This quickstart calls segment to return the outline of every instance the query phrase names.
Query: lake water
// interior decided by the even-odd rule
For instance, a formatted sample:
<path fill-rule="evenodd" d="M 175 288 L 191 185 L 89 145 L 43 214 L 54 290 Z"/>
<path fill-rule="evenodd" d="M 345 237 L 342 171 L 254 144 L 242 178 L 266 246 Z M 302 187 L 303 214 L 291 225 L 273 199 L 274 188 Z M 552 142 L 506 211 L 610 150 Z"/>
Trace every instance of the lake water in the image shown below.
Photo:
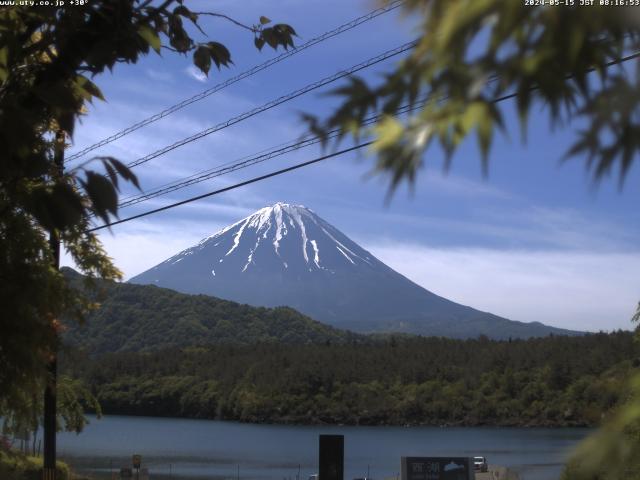
<path fill-rule="evenodd" d="M 568 451 L 589 433 L 588 429 L 507 428 L 369 427 L 334 426 L 290 426 L 260 425 L 213 421 L 140 417 L 109 416 L 99 420 L 93 419 L 81 435 L 65 433 L 58 436 L 58 454 L 78 470 L 99 478 L 111 478 L 111 473 L 131 464 L 131 454 L 143 455 L 143 467 L 148 467 L 151 480 L 256 479 L 296 480 L 296 474 L 302 480 L 317 472 L 318 434 L 341 434 L 345 436 L 345 480 L 367 476 L 367 469 L 375 480 L 397 477 L 401 456 L 486 456 L 489 463 L 511 467 L 520 473 L 521 480 L 557 480 Z"/>

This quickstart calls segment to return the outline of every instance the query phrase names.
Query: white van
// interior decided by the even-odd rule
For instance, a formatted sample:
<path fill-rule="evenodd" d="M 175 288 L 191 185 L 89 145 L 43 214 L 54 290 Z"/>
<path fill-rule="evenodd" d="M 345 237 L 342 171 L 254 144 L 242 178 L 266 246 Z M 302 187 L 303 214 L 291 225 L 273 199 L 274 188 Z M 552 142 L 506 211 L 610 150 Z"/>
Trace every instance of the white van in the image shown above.
<path fill-rule="evenodd" d="M 487 472 L 488 468 L 486 457 L 480 456 L 475 456 L 474 458 L 473 456 L 474 464 L 474 469 L 479 471 L 482 472 Z"/>

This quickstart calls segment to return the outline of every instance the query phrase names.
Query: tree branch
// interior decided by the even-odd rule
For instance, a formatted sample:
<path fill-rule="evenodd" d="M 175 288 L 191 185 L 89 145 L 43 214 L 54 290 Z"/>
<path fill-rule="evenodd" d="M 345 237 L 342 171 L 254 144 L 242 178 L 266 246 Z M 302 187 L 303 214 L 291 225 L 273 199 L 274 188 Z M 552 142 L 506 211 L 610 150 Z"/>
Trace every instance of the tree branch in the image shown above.
<path fill-rule="evenodd" d="M 240 22 L 226 15 L 217 13 L 207 12 L 192 12 L 199 16 L 204 15 L 217 17 L 225 19 L 236 25 L 248 30 L 254 33 L 257 31 L 254 27 L 251 27 Z"/>

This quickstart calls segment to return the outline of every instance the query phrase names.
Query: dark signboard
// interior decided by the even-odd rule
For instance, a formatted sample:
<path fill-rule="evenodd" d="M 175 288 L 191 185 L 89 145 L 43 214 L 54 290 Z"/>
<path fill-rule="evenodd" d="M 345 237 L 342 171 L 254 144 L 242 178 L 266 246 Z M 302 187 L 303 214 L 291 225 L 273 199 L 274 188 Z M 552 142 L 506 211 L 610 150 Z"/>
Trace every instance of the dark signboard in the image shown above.
<path fill-rule="evenodd" d="M 343 480 L 344 476 L 344 435 L 319 435 L 319 480 Z"/>
<path fill-rule="evenodd" d="M 402 480 L 474 480 L 475 476 L 473 465 L 473 459 L 470 457 L 402 457 L 401 462 L 401 470 Z"/>

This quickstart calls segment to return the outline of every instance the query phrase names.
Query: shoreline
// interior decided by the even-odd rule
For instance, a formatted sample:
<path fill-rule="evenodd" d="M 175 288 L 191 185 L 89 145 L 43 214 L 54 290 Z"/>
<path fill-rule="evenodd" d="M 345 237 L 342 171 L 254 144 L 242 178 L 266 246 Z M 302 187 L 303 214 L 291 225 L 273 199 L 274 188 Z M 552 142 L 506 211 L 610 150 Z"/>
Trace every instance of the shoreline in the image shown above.
<path fill-rule="evenodd" d="M 111 416 L 156 419 L 167 419 L 223 422 L 244 425 L 284 426 L 293 427 L 315 427 L 319 426 L 336 427 L 387 427 L 410 428 L 422 427 L 437 428 L 500 428 L 509 429 L 513 428 L 532 429 L 538 428 L 551 429 L 575 428 L 580 429 L 595 429 L 599 426 L 581 423 L 573 423 L 559 424 L 552 422 L 543 423 L 527 422 L 520 423 L 512 422 L 485 423 L 455 422 L 438 423 L 432 422 L 405 422 L 401 423 L 383 422 L 334 422 L 317 419 L 310 421 L 300 421 L 289 418 L 272 419 L 258 418 L 245 419 L 227 418 L 215 418 L 192 416 L 164 415 L 149 415 L 132 413 L 112 412 L 103 412 L 101 416 L 106 417 Z M 94 419 L 98 420 L 94 412 L 89 412 Z"/>

